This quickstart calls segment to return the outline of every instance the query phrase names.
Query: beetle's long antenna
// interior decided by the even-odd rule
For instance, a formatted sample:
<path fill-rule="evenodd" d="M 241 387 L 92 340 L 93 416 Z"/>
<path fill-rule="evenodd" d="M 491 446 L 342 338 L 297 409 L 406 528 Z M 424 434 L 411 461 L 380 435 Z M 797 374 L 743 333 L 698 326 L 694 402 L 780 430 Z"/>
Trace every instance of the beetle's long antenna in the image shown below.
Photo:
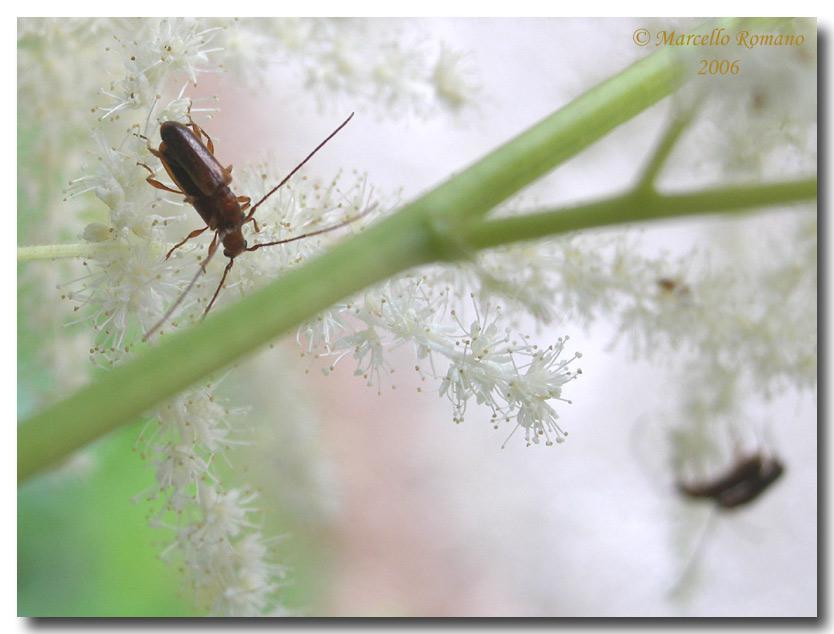
<path fill-rule="evenodd" d="M 706 543 L 707 536 L 713 529 L 719 514 L 712 508 L 709 516 L 696 545 L 690 554 L 687 563 L 679 574 L 675 583 L 668 593 L 670 597 L 680 596 L 685 589 L 686 583 L 691 580 L 690 576 L 696 565 L 698 557 Z"/>
<path fill-rule="evenodd" d="M 352 119 L 355 113 L 351 113 L 346 120 L 325 139 L 302 161 L 276 186 L 254 205 L 251 208 L 244 222 L 246 222 L 252 218 L 256 209 L 260 205 L 281 187 L 329 141 Z"/>
<path fill-rule="evenodd" d="M 338 224 L 318 230 L 290 238 L 268 243 L 257 244 L 246 249 L 246 251 L 254 251 L 261 247 L 277 245 L 294 241 L 328 232 L 345 226 L 369 213 L 376 208 L 377 203 L 373 203 L 361 213 Z M 203 320 L 216 300 L 228 274 L 234 263 L 234 259 L 230 258 L 219 284 L 211 300 L 205 310 L 203 316 Z"/>
<path fill-rule="evenodd" d="M 169 308 L 165 314 L 143 337 L 142 341 L 147 341 L 153 333 L 157 331 L 170 317 L 196 283 L 200 275 L 206 271 L 206 266 L 219 249 L 215 248 L 214 250 L 210 250 L 207 258 L 198 269 L 196 274 L 184 291 L 180 294 L 178 298 Z"/>
<path fill-rule="evenodd" d="M 246 249 L 246 251 L 253 251 L 262 247 L 271 246 L 288 243 L 328 232 L 344 227 L 368 214 L 376 208 L 378 203 L 374 202 L 363 211 L 357 215 L 347 219 L 337 224 L 317 230 L 289 238 L 272 242 L 256 244 Z"/>

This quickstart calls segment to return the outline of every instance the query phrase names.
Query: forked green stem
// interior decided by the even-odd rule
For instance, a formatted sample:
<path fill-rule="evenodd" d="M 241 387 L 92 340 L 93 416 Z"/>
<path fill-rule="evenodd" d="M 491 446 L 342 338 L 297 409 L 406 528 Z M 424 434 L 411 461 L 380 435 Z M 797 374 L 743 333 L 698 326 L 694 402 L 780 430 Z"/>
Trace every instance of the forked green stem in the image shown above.
<path fill-rule="evenodd" d="M 225 310 L 210 314 L 205 321 L 181 332 L 160 337 L 159 344 L 66 399 L 48 407 L 21 423 L 18 429 L 18 477 L 21 482 L 121 424 L 130 421 L 155 405 L 297 326 L 343 298 L 412 267 L 436 261 L 468 257 L 474 249 L 571 230 L 624 222 L 664 216 L 664 209 L 680 213 L 702 214 L 727 209 L 726 198 L 730 190 L 638 201 L 633 196 L 540 216 L 488 221 L 482 219 L 488 211 L 626 121 L 676 90 L 682 83 L 693 77 L 689 49 L 669 46 L 635 64 L 586 93 L 404 209 Z M 782 202 L 806 200 L 815 193 L 815 181 L 773 186 L 786 188 Z M 754 191 L 734 190 L 733 199 L 741 202 L 730 208 L 743 208 L 770 203 Z"/>

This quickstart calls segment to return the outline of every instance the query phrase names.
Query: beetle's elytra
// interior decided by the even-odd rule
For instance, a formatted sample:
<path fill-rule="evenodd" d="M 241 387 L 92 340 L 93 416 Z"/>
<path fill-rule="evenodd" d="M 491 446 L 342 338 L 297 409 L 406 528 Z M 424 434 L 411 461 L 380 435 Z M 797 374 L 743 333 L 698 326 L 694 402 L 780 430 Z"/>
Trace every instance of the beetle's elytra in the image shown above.
<path fill-rule="evenodd" d="M 232 166 L 223 167 L 214 154 L 214 144 L 208 134 L 192 120 L 187 124 L 171 121 L 163 122 L 160 129 L 161 142 L 158 148 L 147 146 L 151 154 L 159 158 L 168 175 L 180 189 L 174 189 L 156 180 L 154 171 L 144 163 L 139 164 L 151 173 L 145 180 L 155 188 L 183 195 L 186 201 L 196 209 L 206 226 L 191 232 L 167 253 L 166 259 L 179 247 L 209 229 L 214 232 L 207 256 L 192 281 L 159 322 L 145 334 L 145 340 L 168 319 L 193 286 L 221 243 L 224 248 L 223 253 L 229 259 L 220 282 L 203 315 L 207 314 L 215 301 L 233 264 L 235 258 L 244 252 L 285 243 L 316 235 L 345 226 L 347 221 L 322 229 L 287 239 L 248 246 L 242 232 L 243 225 L 251 221 L 257 233 L 259 229 L 254 214 L 257 208 L 282 186 L 320 149 L 342 129 L 354 117 L 352 113 L 277 185 L 252 206 L 250 197 L 234 195 L 230 187 L 232 180 Z M 374 207 L 368 207 L 360 216 L 370 211 Z"/>

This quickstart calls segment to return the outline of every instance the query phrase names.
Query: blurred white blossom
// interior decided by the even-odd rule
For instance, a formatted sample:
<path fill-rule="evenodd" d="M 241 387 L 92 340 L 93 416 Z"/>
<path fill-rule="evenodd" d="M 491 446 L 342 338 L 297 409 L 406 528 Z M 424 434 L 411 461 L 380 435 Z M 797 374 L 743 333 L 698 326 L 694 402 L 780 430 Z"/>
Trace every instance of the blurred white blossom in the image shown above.
<path fill-rule="evenodd" d="M 310 363 L 353 364 L 355 374 L 378 391 L 393 381 L 389 350 L 409 344 L 414 350 L 415 368 L 426 388 L 449 400 L 453 422 L 483 418 L 508 440 L 521 428 L 527 445 L 562 443 L 568 433 L 558 422 L 570 383 L 583 372 L 567 335 L 539 341 L 526 331 L 530 324 L 587 324 L 606 319 L 637 358 L 659 360 L 684 370 L 679 416 L 699 432 L 675 437 L 678 469 L 699 438 L 716 436 L 716 421 L 737 420 L 745 399 L 768 398 L 786 389 L 814 389 L 816 382 L 816 223 L 809 213 L 791 215 L 763 257 L 717 264 L 701 253 L 644 255 L 636 233 L 579 234 L 494 249 L 457 266 L 427 266 L 388 280 L 326 310 L 299 328 L 297 339 Z M 65 350 L 85 346 L 95 364 L 110 366 L 127 360 L 193 279 L 198 280 L 169 321 L 152 336 L 151 343 L 200 319 L 219 283 L 225 264 L 218 256 L 199 274 L 207 246 L 190 242 L 165 259 L 172 242 L 195 226 L 196 215 L 179 196 L 150 187 L 146 165 L 167 184 L 166 172 L 147 148 L 158 146 L 161 120 L 198 121 L 223 104 L 192 102 L 188 91 L 204 73 L 233 72 L 255 85 L 274 59 L 287 64 L 323 107 L 346 101 L 388 117 L 459 115 L 479 107 L 481 84 L 466 52 L 426 38 L 408 23 L 390 20 L 199 20 L 183 19 L 29 20 L 18 22 L 20 126 L 49 179 L 69 181 L 67 214 L 37 200 L 38 190 L 24 181 L 21 188 L 31 207 L 44 207 L 42 240 L 69 241 L 76 235 L 89 250 L 79 272 L 30 280 L 31 286 L 59 287 L 87 331 Z M 152 522 L 174 534 L 164 558 L 183 560 L 196 597 L 213 615 L 285 614 L 275 594 L 288 575 L 271 550 L 277 539 L 262 535 L 263 515 L 255 489 L 224 482 L 217 469 L 231 447 L 248 441 L 244 402 L 225 407 L 215 396 L 216 383 L 196 387 L 157 407 L 141 438 L 142 452 L 155 472 L 155 484 L 142 494 L 160 504 Z M 784 100 L 784 87 L 752 69 L 704 108 L 685 142 L 708 148 L 678 163 L 688 168 L 700 161 L 727 174 L 794 174 L 815 165 L 816 108 L 812 100 Z M 250 223 L 245 229 L 249 245 L 277 241 L 340 223 L 342 234 L 356 231 L 397 208 L 400 195 L 374 188 L 372 176 L 344 170 L 327 179 L 311 178 L 304 169 L 257 210 L 258 233 Z M 326 247 L 333 235 L 258 250 L 236 260 L 217 302 L 230 302 L 299 265 Z M 803 95 L 814 94 L 815 60 L 803 55 L 756 59 Z M 257 201 L 282 177 L 268 163 L 235 170 L 235 189 Z M 32 308 L 32 323 L 49 332 L 68 317 Z M 85 193 L 93 193 L 107 209 L 93 214 L 81 205 Z M 312 424 L 305 411 L 294 423 L 303 430 Z M 675 161 L 660 182 L 676 182 Z M 81 163 L 80 172 L 67 175 L 63 166 Z"/>

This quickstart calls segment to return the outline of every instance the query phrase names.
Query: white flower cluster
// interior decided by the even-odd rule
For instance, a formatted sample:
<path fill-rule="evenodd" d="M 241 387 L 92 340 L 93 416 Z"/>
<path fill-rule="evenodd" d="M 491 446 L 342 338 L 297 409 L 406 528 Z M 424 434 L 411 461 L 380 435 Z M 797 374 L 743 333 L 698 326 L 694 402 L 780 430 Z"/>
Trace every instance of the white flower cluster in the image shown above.
<path fill-rule="evenodd" d="M 782 214 L 772 225 L 734 223 L 737 238 L 729 243 L 730 255 L 719 265 L 715 248 L 711 258 L 696 251 L 677 259 L 663 253 L 652 257 L 643 254 L 635 234 L 607 236 L 577 234 L 550 241 L 499 249 L 478 256 L 479 276 L 485 286 L 478 294 L 496 293 L 546 322 L 553 319 L 588 325 L 597 320 L 612 321 L 635 359 L 650 359 L 691 377 L 680 382 L 685 386 L 698 385 L 698 390 L 685 389 L 681 413 L 704 424 L 708 417 L 729 421 L 744 417 L 739 415 L 745 400 L 768 399 L 787 391 L 812 389 L 816 386 L 817 348 L 816 278 L 817 252 L 816 218 L 810 212 Z M 738 244 L 757 245 L 746 255 Z"/>
<path fill-rule="evenodd" d="M 113 99 L 113 104 L 102 106 L 103 118 L 110 117 L 123 110 L 152 110 L 165 81 L 174 73 L 183 73 L 192 83 L 196 83 L 198 73 L 217 69 L 216 64 L 209 64 L 209 54 L 223 49 L 212 46 L 212 41 L 221 27 L 204 28 L 200 22 L 177 19 L 146 20 L 137 31 L 135 22 L 131 21 L 124 24 L 123 35 L 115 34 L 116 45 L 122 49 L 124 65 L 114 76 L 109 86 L 102 90 L 102 94 Z"/>
<path fill-rule="evenodd" d="M 652 297 L 635 303 L 623 314 L 622 329 L 628 336 L 636 356 L 644 358 L 678 349 L 697 353 L 700 364 L 719 374 L 728 372 L 739 376 L 748 388 L 765 398 L 789 388 L 812 389 L 816 383 L 817 344 L 816 279 L 816 218 L 811 214 L 803 213 L 785 217 L 778 227 L 778 238 L 767 239 L 764 225 L 756 229 L 758 244 L 766 246 L 757 263 L 745 262 L 737 252 L 718 269 L 690 257 L 687 271 L 682 266 L 674 277 L 660 279 Z M 740 229 L 740 236 L 748 233 L 749 229 Z"/>
<path fill-rule="evenodd" d="M 188 216 L 191 225 L 196 215 L 173 194 L 162 194 L 147 183 L 147 165 L 166 183 L 164 171 L 147 149 L 159 143 L 158 121 L 196 119 L 204 108 L 194 106 L 183 89 L 175 99 L 163 98 L 172 82 L 195 84 L 200 73 L 243 68 L 250 81 L 269 54 L 297 55 L 309 86 L 350 93 L 383 105 L 389 114 L 433 110 L 439 102 L 456 112 L 474 95 L 474 84 L 454 83 L 455 64 L 447 58 L 441 73 L 447 87 L 434 89 L 432 69 L 423 66 L 423 48 L 404 46 L 395 38 L 380 45 L 368 73 L 349 67 L 350 45 L 361 43 L 362 23 L 338 20 L 221 22 L 180 19 L 126 19 L 113 22 L 35 20 L 21 23 L 19 36 L 26 64 L 19 88 L 23 102 L 41 103 L 40 94 L 47 93 L 54 111 L 56 88 L 65 87 L 67 112 L 89 112 L 93 102 L 99 115 L 83 176 L 72 180 L 68 197 L 75 206 L 83 193 L 93 192 L 107 207 L 108 217 L 91 219 L 81 236 L 90 249 L 84 260 L 84 274 L 61 288 L 85 320 L 90 320 L 97 335 L 89 351 L 95 364 L 114 365 L 125 360 L 198 272 L 206 247 L 187 244 L 165 260 L 172 221 Z M 273 595 L 286 574 L 276 565 L 260 531 L 254 493 L 223 486 L 213 467 L 237 436 L 229 426 L 230 413 L 213 399 L 214 386 L 191 389 L 156 409 L 154 431 L 142 439 L 156 474 L 156 485 L 145 494 L 164 501 L 153 524 L 171 529 L 176 538 L 164 555 L 183 557 L 197 596 L 216 615 L 248 615 L 282 612 Z M 325 185 L 308 181 L 301 172 L 258 210 L 259 233 L 247 236 L 251 244 L 274 241 L 352 219 L 372 206 L 387 207 L 358 174 L 344 187 L 341 173 Z M 223 302 L 301 262 L 320 247 L 318 239 L 258 250 L 237 262 L 218 301 Z M 223 263 L 217 257 L 169 321 L 155 336 L 199 319 L 218 282 Z M 84 60 L 85 74 L 55 73 L 32 74 L 49 38 L 54 53 L 68 40 L 66 59 Z M 278 178 L 263 180 L 271 170 L 262 166 L 251 172 L 235 171 L 235 186 L 257 201 Z M 43 107 L 44 120 L 67 138 L 52 110 Z M 505 408 L 520 409 L 517 395 L 507 394 Z M 61 166 L 57 156 L 45 148 L 43 154 Z M 81 118 L 75 125 L 88 130 L 89 119 Z M 554 364 L 546 353 L 537 364 Z M 556 396 L 559 386 L 551 386 L 547 397 Z"/>
<path fill-rule="evenodd" d="M 582 370 L 568 371 L 568 365 L 582 355 L 578 353 L 569 359 L 559 358 L 566 341 L 562 339 L 542 350 L 525 335 L 514 334 L 500 306 L 491 307 L 489 301 L 481 302 L 470 291 L 463 296 L 452 288 L 458 271 L 451 268 L 432 267 L 420 273 L 400 276 L 365 292 L 361 298 L 334 308 L 301 328 L 299 334 L 307 340 L 307 353 L 317 357 L 336 357 L 329 369 L 349 354 L 357 364 L 355 374 L 363 376 L 369 385 L 380 389 L 383 376 L 391 372 L 385 358 L 386 349 L 410 343 L 413 347 L 419 364 L 415 368 L 424 381 L 427 376 L 440 381 L 439 394 L 448 398 L 453 405 L 455 422 L 462 423 L 468 406 L 472 402 L 490 409 L 494 428 L 499 429 L 499 423 L 510 423 L 516 429 L 523 428 L 528 445 L 544 440 L 547 445 L 563 442 L 566 433 L 557 425 L 558 414 L 548 401 L 561 400 L 562 386 L 577 376 Z M 462 316 L 472 312 L 471 323 Z"/>
<path fill-rule="evenodd" d="M 737 398 L 751 387 L 758 394 L 816 384 L 816 276 L 816 227 L 803 222 L 788 249 L 775 243 L 764 266 L 749 267 L 756 275 L 713 274 L 708 266 L 695 267 L 695 258 L 643 257 L 630 237 L 601 239 L 577 235 L 480 253 L 470 266 L 430 266 L 387 281 L 323 313 L 298 329 L 307 356 L 329 359 L 330 367 L 351 358 L 359 375 L 378 390 L 391 379 L 386 354 L 389 348 L 411 344 L 422 380 L 434 379 L 438 393 L 450 401 L 456 423 L 473 418 L 472 406 L 482 407 L 495 429 L 510 426 L 508 438 L 521 428 L 528 444 L 554 444 L 565 440 L 554 405 L 563 399 L 563 386 L 581 373 L 574 363 L 582 354 L 565 355 L 567 337 L 539 346 L 525 333 L 518 314 L 526 312 L 539 321 L 612 319 L 640 358 L 671 358 L 670 352 L 695 351 L 701 373 L 687 405 L 704 416 L 733 413 Z M 98 123 L 83 175 L 72 183 L 71 198 L 92 191 L 107 207 L 108 218 L 85 217 L 86 271 L 63 292 L 92 323 L 97 337 L 89 347 L 94 362 L 109 366 L 125 360 L 194 278 L 198 280 L 172 317 L 151 340 L 199 319 L 218 286 L 224 263 L 218 255 L 199 276 L 206 247 L 190 243 L 165 258 L 171 242 L 185 235 L 169 226 L 184 216 L 193 230 L 197 215 L 176 196 L 150 187 L 143 163 L 168 182 L 147 144 L 158 145 L 158 121 L 200 118 L 186 92 L 167 96 L 168 85 L 194 84 L 202 71 L 245 70 L 250 81 L 275 53 L 296 64 L 305 85 L 327 103 L 336 98 L 368 101 L 393 116 L 434 114 L 442 109 L 456 113 L 473 104 L 478 85 L 460 53 L 387 29 L 387 40 L 376 37 L 378 23 L 351 20 L 221 21 L 171 20 L 35 21 L 19 30 L 24 55 L 33 67 L 49 36 L 57 40 L 51 47 L 89 72 L 55 72 L 48 63 L 40 77 L 23 76 L 19 87 L 24 105 L 66 91 L 65 108 L 73 113 L 65 122 L 40 104 L 29 112 L 44 119 L 47 140 L 97 100 Z M 175 532 L 173 549 L 184 558 L 198 596 L 218 615 L 248 615 L 278 609 L 272 596 L 286 573 L 272 561 L 250 490 L 223 486 L 213 468 L 238 435 L 229 422 L 236 415 L 215 402 L 212 385 L 184 393 L 156 409 L 157 426 L 142 439 L 157 479 L 147 497 L 164 500 L 154 522 Z M 379 216 L 394 207 L 360 175 L 340 173 L 328 181 L 307 180 L 302 171 L 257 210 L 258 233 L 250 223 L 244 230 L 249 244 L 271 242 L 341 223 L 342 233 L 361 229 L 373 214 L 351 221 L 371 208 Z M 217 302 L 227 302 L 302 263 L 330 239 L 327 235 L 251 252 L 236 260 Z M 281 178 L 266 165 L 235 172 L 235 188 L 257 201 Z M 749 110 L 768 115 L 761 129 L 772 131 L 782 112 L 774 94 L 761 90 Z M 748 152 L 737 138 L 735 166 L 746 166 L 763 148 Z M 39 140 L 38 154 L 60 165 L 48 141 Z M 806 150 L 808 126 L 795 133 L 795 147 Z M 766 140 L 751 126 L 744 142 Z M 793 61 L 807 71 L 808 61 L 800 58 Z"/>
<path fill-rule="evenodd" d="M 816 169 L 817 96 L 816 27 L 813 19 L 797 19 L 788 27 L 807 39 L 801 47 L 759 47 L 751 50 L 742 48 L 739 55 L 744 71 L 733 78 L 738 81 L 718 83 L 712 97 L 704 120 L 714 122 L 720 133 L 711 135 L 716 141 L 711 147 L 709 158 L 729 173 L 779 179 L 786 173 L 796 173 L 802 170 L 812 171 Z"/>
<path fill-rule="evenodd" d="M 151 499 L 164 498 L 164 506 L 151 524 L 173 530 L 176 536 L 172 545 L 162 555 L 166 557 L 175 548 L 192 572 L 191 583 L 198 599 L 205 601 L 213 614 L 229 616 L 256 616 L 275 606 L 274 591 L 285 575 L 283 567 L 271 563 L 266 541 L 259 529 L 260 511 L 251 506 L 257 494 L 236 489 L 227 490 L 212 472 L 212 464 L 233 442 L 234 431 L 229 427 L 229 419 L 243 415 L 241 411 L 231 412 L 218 404 L 209 388 L 200 388 L 178 396 L 157 409 L 157 422 L 149 423 L 140 440 L 145 446 L 146 457 L 155 467 L 156 485 L 145 494 Z"/>
<path fill-rule="evenodd" d="M 445 45 L 429 43 L 422 35 L 408 31 L 403 22 L 380 19 L 280 21 L 273 24 L 277 36 L 286 44 L 290 60 L 296 56 L 303 69 L 306 87 L 315 93 L 322 103 L 330 103 L 340 95 L 354 103 L 357 97 L 374 105 L 380 116 L 400 116 L 410 113 L 425 117 L 436 115 L 440 109 L 456 114 L 462 113 L 475 105 L 480 86 L 475 70 L 467 63 L 466 55 Z"/>

